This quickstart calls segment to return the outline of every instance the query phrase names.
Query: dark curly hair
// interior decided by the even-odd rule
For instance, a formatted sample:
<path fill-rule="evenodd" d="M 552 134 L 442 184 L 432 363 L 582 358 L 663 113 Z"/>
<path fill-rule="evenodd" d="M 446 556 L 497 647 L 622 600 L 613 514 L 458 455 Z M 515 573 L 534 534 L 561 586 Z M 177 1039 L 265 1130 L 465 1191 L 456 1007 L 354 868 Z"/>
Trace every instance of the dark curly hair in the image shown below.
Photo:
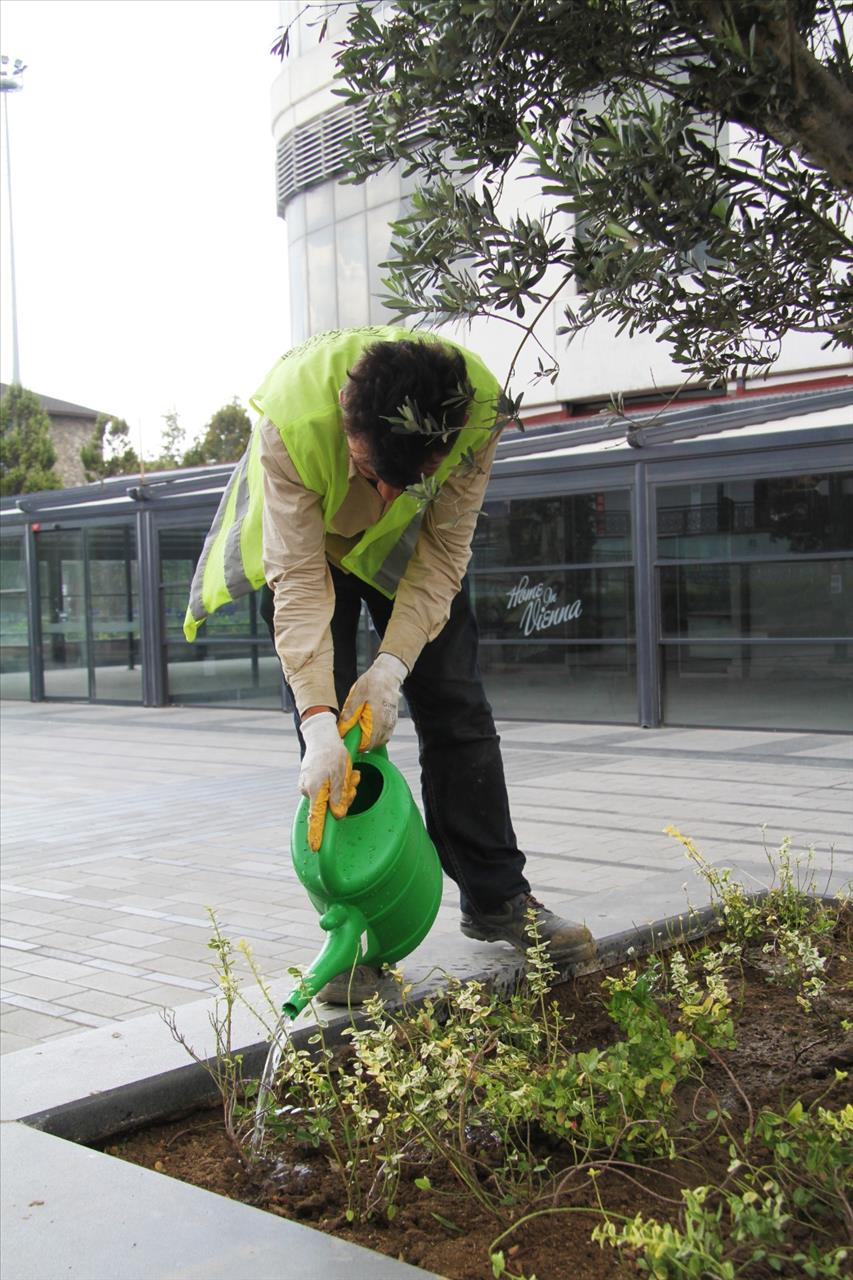
<path fill-rule="evenodd" d="M 418 482 L 427 461 L 448 453 L 465 421 L 473 394 L 462 354 L 435 341 L 402 341 L 396 342 L 379 341 L 367 348 L 350 371 L 342 396 L 345 432 L 367 443 L 371 465 L 382 481 L 400 490 Z"/>

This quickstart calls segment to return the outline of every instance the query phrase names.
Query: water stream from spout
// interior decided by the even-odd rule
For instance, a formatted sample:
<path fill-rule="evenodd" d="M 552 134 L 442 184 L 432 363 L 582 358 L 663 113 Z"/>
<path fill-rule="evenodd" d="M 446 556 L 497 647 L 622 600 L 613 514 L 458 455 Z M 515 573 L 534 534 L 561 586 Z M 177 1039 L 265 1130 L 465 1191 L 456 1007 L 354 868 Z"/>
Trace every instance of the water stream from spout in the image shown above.
<path fill-rule="evenodd" d="M 276 1074 L 283 1052 L 290 1037 L 288 1029 L 289 1015 L 282 1013 L 273 1031 L 269 1049 L 259 1084 L 250 1149 L 253 1157 L 258 1158 L 262 1150 L 267 1118 L 274 1109 L 276 1101 L 274 1087 Z"/>

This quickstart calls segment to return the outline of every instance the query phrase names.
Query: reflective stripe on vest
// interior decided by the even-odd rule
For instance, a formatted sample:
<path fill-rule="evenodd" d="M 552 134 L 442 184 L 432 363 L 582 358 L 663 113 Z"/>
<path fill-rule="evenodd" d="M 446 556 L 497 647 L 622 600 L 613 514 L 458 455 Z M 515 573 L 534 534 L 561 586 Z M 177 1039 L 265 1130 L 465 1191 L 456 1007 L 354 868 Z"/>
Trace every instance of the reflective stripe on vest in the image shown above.
<path fill-rule="evenodd" d="M 423 509 L 418 512 L 404 529 L 400 537 L 382 564 L 373 570 L 372 583 L 384 594 L 388 596 L 394 595 L 416 545 L 425 513 Z"/>
<path fill-rule="evenodd" d="M 252 591 L 252 587 L 244 569 L 241 546 L 243 523 L 249 509 L 250 495 L 248 472 L 249 455 L 245 453 L 238 466 L 235 476 L 239 475 L 233 523 L 227 533 L 224 549 L 224 575 L 226 585 L 233 599 Z"/>
<path fill-rule="evenodd" d="M 221 543 L 227 514 L 234 504 L 233 500 L 241 477 L 245 470 L 245 456 L 236 467 L 230 478 L 223 494 L 213 522 L 204 542 L 201 555 L 195 569 L 190 589 L 190 597 L 183 628 L 186 639 L 191 642 L 195 639 L 198 627 L 206 618 L 210 611 L 204 597 L 204 585 L 209 563 L 215 558 L 214 551 Z"/>
<path fill-rule="evenodd" d="M 190 642 L 195 640 L 199 626 L 222 605 L 236 600 L 261 586 L 264 580 L 261 553 L 260 517 L 262 502 L 262 488 L 258 432 L 255 428 L 246 451 L 235 468 L 224 491 L 212 525 L 207 535 L 191 584 L 189 602 L 183 626 L 185 638 Z"/>

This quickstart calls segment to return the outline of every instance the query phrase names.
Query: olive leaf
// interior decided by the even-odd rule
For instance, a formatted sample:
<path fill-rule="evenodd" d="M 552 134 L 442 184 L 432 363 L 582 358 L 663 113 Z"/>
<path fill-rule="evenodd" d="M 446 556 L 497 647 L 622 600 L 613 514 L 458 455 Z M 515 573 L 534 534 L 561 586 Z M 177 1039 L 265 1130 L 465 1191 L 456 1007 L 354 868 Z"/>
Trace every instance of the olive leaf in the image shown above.
<path fill-rule="evenodd" d="M 346 162 L 346 181 L 359 181 L 395 163 L 417 180 L 407 213 L 393 224 L 383 301 L 401 320 L 436 325 L 487 316 L 517 327 L 521 343 L 539 343 L 538 320 L 558 307 L 562 312 L 558 335 L 569 340 L 598 320 L 611 321 L 617 333 L 653 333 L 679 364 L 708 384 L 768 367 L 788 333 L 819 333 L 831 348 L 853 348 L 853 145 L 853 68 L 849 38 L 853 4 L 837 0 L 745 0 L 741 3 L 647 0 L 572 3 L 562 0 L 399 0 L 392 6 L 362 0 L 352 9 L 344 39 L 336 34 L 337 94 L 361 113 Z M 529 178 L 532 200 L 501 201 L 508 182 Z M 557 358 L 547 350 L 537 376 L 554 378 Z"/>

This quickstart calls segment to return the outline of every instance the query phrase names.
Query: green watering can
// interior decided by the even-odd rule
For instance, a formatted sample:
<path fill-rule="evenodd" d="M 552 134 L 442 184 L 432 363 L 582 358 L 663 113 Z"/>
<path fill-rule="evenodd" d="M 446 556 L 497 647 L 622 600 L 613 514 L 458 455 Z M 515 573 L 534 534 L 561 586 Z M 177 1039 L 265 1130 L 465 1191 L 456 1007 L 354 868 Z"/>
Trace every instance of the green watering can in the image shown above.
<path fill-rule="evenodd" d="M 439 859 L 405 779 L 388 758 L 386 747 L 357 753 L 361 730 L 356 724 L 343 740 L 361 776 L 355 800 L 343 820 L 328 815 L 319 852 L 311 851 L 308 841 L 309 800 L 302 798 L 292 827 L 291 848 L 294 867 L 320 917 L 319 925 L 329 935 L 321 951 L 281 1009 L 284 1015 L 294 1019 L 321 987 L 356 964 L 383 965 L 400 960 L 416 948 L 430 930 L 440 906 L 443 878 Z"/>

